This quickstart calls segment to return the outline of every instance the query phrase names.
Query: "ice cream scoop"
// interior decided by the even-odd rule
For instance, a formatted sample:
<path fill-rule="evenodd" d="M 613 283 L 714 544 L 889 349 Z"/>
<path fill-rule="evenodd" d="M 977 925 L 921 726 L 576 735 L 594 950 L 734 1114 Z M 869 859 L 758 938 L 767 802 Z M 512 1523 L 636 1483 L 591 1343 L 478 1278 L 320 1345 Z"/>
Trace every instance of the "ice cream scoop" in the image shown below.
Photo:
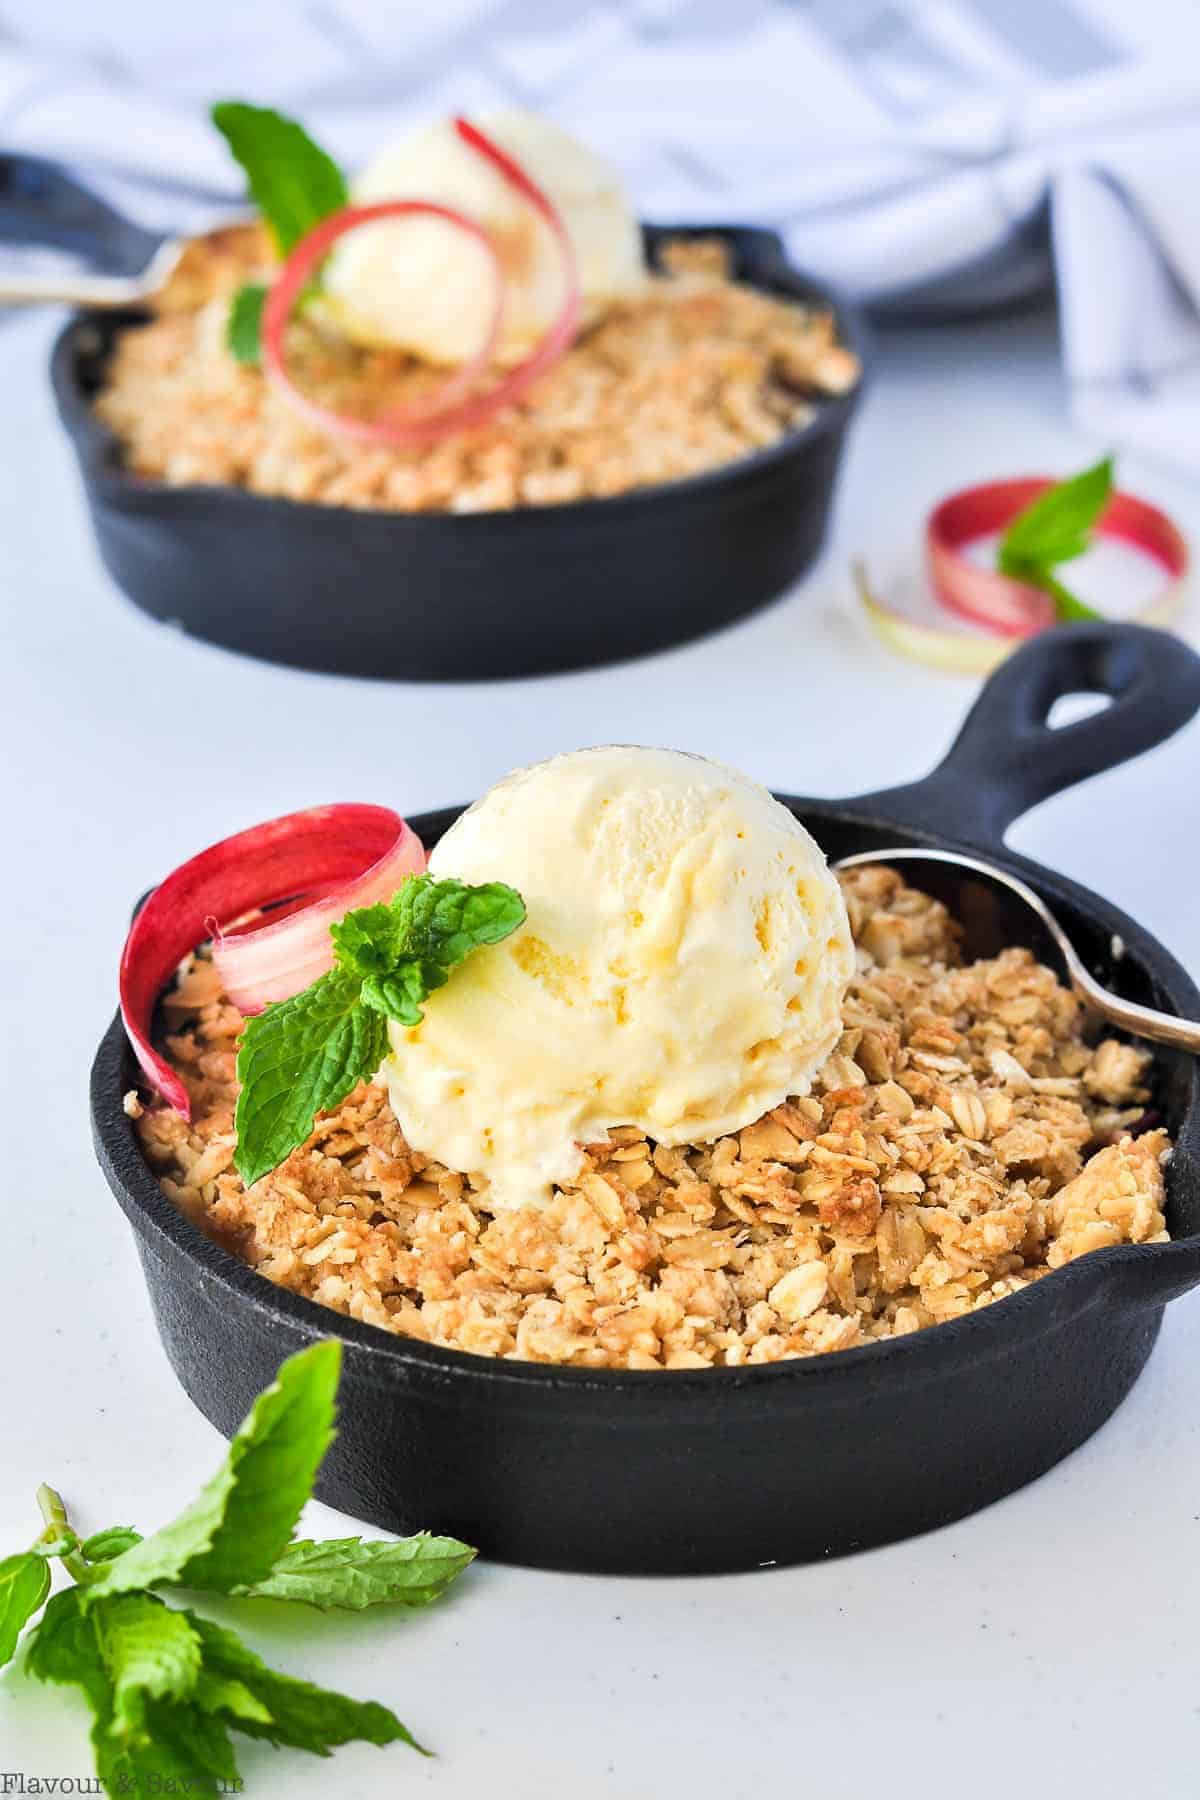
<path fill-rule="evenodd" d="M 837 1039 L 854 953 L 841 891 L 813 837 L 764 788 L 718 763 L 675 751 L 610 746 L 573 752 L 509 775 L 462 816 L 433 850 L 428 868 L 436 876 L 510 883 L 526 900 L 527 921 L 510 939 L 477 952 L 427 1006 L 423 1022 L 412 1030 L 390 1023 L 392 1051 L 380 1073 L 411 1146 L 456 1170 L 486 1179 L 496 1208 L 539 1202 L 581 1169 L 581 1144 L 602 1140 L 614 1125 L 634 1125 L 662 1145 L 707 1141 L 751 1123 L 790 1094 L 803 1094 Z"/>
<path fill-rule="evenodd" d="M 491 312 L 492 274 L 485 246 L 436 217 L 367 224 L 337 245 L 324 272 L 324 298 L 342 331 L 359 343 L 398 347 L 434 364 L 456 365 L 466 361 L 486 338 Z M 563 289 L 562 259 L 550 228 L 492 165 L 469 146 L 446 119 L 379 153 L 352 185 L 356 205 L 414 197 L 454 207 L 484 227 L 494 243 L 507 284 L 505 313 L 496 360 L 513 363 L 529 352 L 560 313 Z M 644 277 L 640 230 L 614 172 L 598 157 L 547 120 L 515 111 L 480 116 L 479 123 L 495 143 L 512 155 L 558 209 L 576 255 L 585 320 L 618 296 L 637 289 Z"/>

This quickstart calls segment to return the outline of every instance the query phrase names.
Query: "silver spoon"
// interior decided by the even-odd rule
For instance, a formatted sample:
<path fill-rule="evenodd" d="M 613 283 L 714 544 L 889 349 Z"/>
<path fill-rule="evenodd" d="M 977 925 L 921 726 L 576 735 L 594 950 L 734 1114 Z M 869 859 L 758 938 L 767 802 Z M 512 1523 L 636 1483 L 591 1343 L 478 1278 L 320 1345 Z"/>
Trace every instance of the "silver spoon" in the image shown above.
<path fill-rule="evenodd" d="M 1036 915 L 1053 940 L 1064 960 L 1072 989 L 1079 998 L 1108 1021 L 1139 1037 L 1200 1054 L 1200 1025 L 1124 999 L 1104 988 L 1088 971 L 1060 924 L 1035 891 L 1020 879 L 989 863 L 963 854 L 912 847 L 893 847 L 846 856 L 831 864 L 836 871 L 875 864 L 923 862 L 959 868 L 1005 888 L 1024 902 Z"/>
<path fill-rule="evenodd" d="M 148 229 L 127 218 L 57 164 L 39 157 L 0 152 L 0 250 L 53 251 L 72 260 L 66 265 L 46 266 L 12 267 L 8 259 L 0 269 L 0 305 L 57 303 L 94 308 L 124 308 L 153 300 L 173 274 L 192 238 Z M 212 236 L 252 215 L 243 213 L 194 236 Z"/>
<path fill-rule="evenodd" d="M 152 254 L 142 272 L 130 276 L 92 273 L 73 269 L 42 271 L 36 270 L 0 272 L 0 306 L 58 304 L 79 308 L 120 310 L 149 302 L 160 293 L 176 270 L 190 240 L 182 236 L 166 238 Z"/>

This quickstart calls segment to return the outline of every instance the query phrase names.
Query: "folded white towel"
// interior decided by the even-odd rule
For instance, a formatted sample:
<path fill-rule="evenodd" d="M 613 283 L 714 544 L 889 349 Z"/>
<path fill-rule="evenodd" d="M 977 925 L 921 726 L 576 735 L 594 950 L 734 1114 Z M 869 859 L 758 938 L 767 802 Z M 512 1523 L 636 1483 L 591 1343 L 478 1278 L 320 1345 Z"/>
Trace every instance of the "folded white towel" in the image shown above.
<path fill-rule="evenodd" d="M 0 144 L 60 158 L 147 224 L 194 228 L 238 199 L 241 181 L 204 116 L 208 100 L 234 95 L 291 108 L 349 165 L 423 116 L 517 104 L 549 112 L 620 164 L 643 215 L 673 221 L 753 220 L 778 227 L 796 259 L 876 305 L 930 315 L 994 304 L 1033 291 L 1055 269 L 1061 298 L 1063 349 L 1076 415 L 1101 441 L 1200 468 L 1200 17 L 1190 0 L 930 0 L 532 0 L 440 0 L 436 9 L 397 8 L 392 0 L 328 0 L 302 9 L 283 0 L 210 0 L 185 16 L 143 0 L 122 0 L 98 13 L 74 0 L 6 0 L 5 21 L 19 40 L 0 47 Z"/>

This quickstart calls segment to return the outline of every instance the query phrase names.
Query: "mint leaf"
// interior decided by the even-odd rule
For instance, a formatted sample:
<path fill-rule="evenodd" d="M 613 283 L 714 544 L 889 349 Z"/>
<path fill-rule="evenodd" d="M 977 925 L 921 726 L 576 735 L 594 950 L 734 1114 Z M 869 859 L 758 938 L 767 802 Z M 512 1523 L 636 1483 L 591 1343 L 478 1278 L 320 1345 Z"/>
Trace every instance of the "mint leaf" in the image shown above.
<path fill-rule="evenodd" d="M 1045 570 L 1039 569 L 1024 577 L 1032 585 L 1040 587 L 1054 599 L 1057 619 L 1062 622 L 1079 621 L 1095 621 L 1101 618 L 1101 614 L 1079 599 L 1054 576 Z"/>
<path fill-rule="evenodd" d="M 93 1619 L 85 1610 L 82 1589 L 76 1586 L 59 1592 L 51 1598 L 39 1623 L 29 1641 L 29 1668 L 35 1677 L 45 1682 L 77 1685 L 82 1688 L 95 1714 L 107 1718 L 111 1715 L 111 1686 L 101 1653 Z"/>
<path fill-rule="evenodd" d="M 137 1730 L 130 1734 L 119 1719 L 113 1685 L 103 1653 L 104 1621 L 110 1607 L 125 1607 L 127 1596 L 96 1609 L 86 1606 L 82 1588 L 74 1587 L 53 1596 L 30 1642 L 29 1667 L 38 1680 L 80 1686 L 93 1713 L 92 1741 L 97 1773 L 109 1794 L 212 1793 L 219 1782 L 233 1787 L 239 1777 L 224 1721 L 187 1701 L 145 1700 Z M 183 1614 L 169 1615 L 181 1619 L 191 1633 L 191 1621 Z"/>
<path fill-rule="evenodd" d="M 80 1547 L 85 1558 L 91 1562 L 102 1562 L 111 1560 L 142 1540 L 140 1534 L 129 1527 L 112 1527 L 94 1534 L 85 1540 Z"/>
<path fill-rule="evenodd" d="M 1102 615 L 1082 601 L 1054 576 L 1050 569 L 1036 563 L 1028 563 L 1010 557 L 1000 572 L 1028 586 L 1040 589 L 1051 597 L 1054 602 L 1056 619 L 1061 622 L 1076 620 L 1097 621 Z"/>
<path fill-rule="evenodd" d="M 350 972 L 364 977 L 386 974 L 404 951 L 403 923 L 394 899 L 390 904 L 377 904 L 347 913 L 343 919 L 329 927 L 338 963 Z"/>
<path fill-rule="evenodd" d="M 1010 523 L 1002 538 L 998 552 L 998 565 L 1004 574 L 1010 571 L 1004 566 L 1007 560 L 1050 566 L 1080 556 L 1088 546 L 1092 531 L 1112 494 L 1113 460 L 1108 456 L 1079 475 L 1047 489 Z"/>
<path fill-rule="evenodd" d="M 420 1534 L 392 1543 L 351 1538 L 318 1542 L 305 1540 L 290 1544 L 266 1577 L 237 1591 L 243 1595 L 306 1603 L 318 1608 L 358 1610 L 384 1602 L 419 1608 L 431 1604 L 474 1559 L 475 1550 L 455 1539 Z"/>
<path fill-rule="evenodd" d="M 463 960 L 474 948 L 503 941 L 525 920 L 525 906 L 518 892 L 500 882 L 469 886 L 454 879 L 438 880 L 428 874 L 409 878 L 392 902 L 402 923 L 405 951 L 416 958 L 430 961 L 448 969 Z"/>
<path fill-rule="evenodd" d="M 359 1005 L 360 980 L 356 976 L 334 969 L 306 990 L 246 1021 L 236 1062 L 240 1086 L 235 1115 L 237 1168 L 247 1188 L 275 1167 L 310 1135 L 318 1111 L 337 1105 L 361 1081 L 373 1075 L 388 1050 L 386 1023 L 373 1009 Z"/>
<path fill-rule="evenodd" d="M 504 940 L 525 920 L 525 906 L 518 892 L 500 882 L 469 886 L 455 879 L 438 880 L 428 874 L 408 878 L 390 903 L 349 914 L 340 927 L 334 928 L 339 960 L 353 959 L 353 965 L 363 977 L 361 998 L 366 1005 L 410 1028 L 421 1023 L 423 1001 L 447 981 L 451 970 L 477 948 Z"/>
<path fill-rule="evenodd" d="M 97 1773 L 110 1795 L 216 1794 L 242 1791 L 235 1756 L 224 1721 L 193 1703 L 159 1701 L 147 1705 L 141 1730 L 136 1737 L 123 1738 L 112 1730 L 111 1720 L 101 1712 L 92 1733 Z"/>
<path fill-rule="evenodd" d="M 1054 601 L 1058 618 L 1097 620 L 1101 615 L 1078 599 L 1052 575 L 1055 566 L 1083 554 L 1113 491 L 1113 461 L 1110 456 L 1075 477 L 1047 489 L 1013 520 L 1001 538 L 997 553 L 998 572 L 1047 592 Z"/>
<path fill-rule="evenodd" d="M 462 961 L 473 949 L 504 940 L 525 920 L 525 906 L 518 892 L 501 882 L 471 886 L 452 878 L 441 880 L 426 874 L 408 877 L 390 902 L 356 910 L 330 928 L 339 965 L 363 978 L 384 976 L 402 961 L 413 960 L 448 970 Z"/>
<path fill-rule="evenodd" d="M 341 1361 L 341 1344 L 329 1339 L 284 1361 L 274 1383 L 260 1395 L 232 1442 L 225 1461 L 194 1502 L 176 1520 L 107 1563 L 85 1591 L 89 1603 L 101 1596 L 169 1583 L 223 1592 L 265 1578 L 287 1546 L 301 1509 L 311 1493 L 317 1470 L 333 1437 L 334 1405 Z"/>
<path fill-rule="evenodd" d="M 421 1004 L 431 993 L 447 982 L 450 972 L 437 964 L 407 957 L 396 965 L 392 973 L 383 977 L 368 977 L 363 981 L 361 998 L 366 1005 L 408 1027 L 419 1025 L 423 1016 Z"/>
<path fill-rule="evenodd" d="M 21 1633 L 28 1621 L 46 1600 L 51 1584 L 50 1570 L 45 1557 L 31 1551 L 0 1559 L 0 1667 L 12 1659 Z"/>
<path fill-rule="evenodd" d="M 257 366 L 261 359 L 261 339 L 262 317 L 268 289 L 264 284 L 246 283 L 239 288 L 231 302 L 226 324 L 226 345 L 236 362 L 249 366 Z"/>
<path fill-rule="evenodd" d="M 184 1699 L 189 1695 L 201 1670 L 200 1640 L 185 1616 L 147 1592 L 126 1592 L 95 1601 L 92 1611 L 97 1638 L 112 1687 L 112 1731 L 119 1736 L 135 1735 L 142 1730 L 147 1702 L 156 1699 Z"/>
<path fill-rule="evenodd" d="M 189 1612 L 188 1619 L 201 1640 L 204 1672 L 214 1682 L 233 1680 L 267 1711 L 270 1723 L 247 1716 L 246 1711 L 228 1714 L 227 1722 L 241 1732 L 323 1756 L 339 1745 L 359 1739 L 380 1746 L 401 1741 L 418 1750 L 422 1749 L 400 1720 L 387 1708 L 376 1702 L 361 1702 L 272 1670 L 232 1632 Z M 215 1717 L 226 1718 L 220 1708 Z"/>
<path fill-rule="evenodd" d="M 345 179 L 334 160 L 311 139 L 299 123 L 273 110 L 231 101 L 214 104 L 210 115 L 247 177 L 250 193 L 270 229 L 278 253 L 282 258 L 321 220 L 345 207 L 350 200 Z"/>
<path fill-rule="evenodd" d="M 233 1677 L 215 1674 L 202 1666 L 191 1698 L 193 1703 L 203 1711 L 221 1716 L 234 1729 L 240 1729 L 239 1721 L 246 1720 L 263 1724 L 271 1723 L 270 1711 L 241 1681 Z"/>
<path fill-rule="evenodd" d="M 423 875 L 407 878 L 390 902 L 354 910 L 329 928 L 337 966 L 303 992 L 246 1021 L 237 1063 L 240 1088 L 235 1115 L 237 1167 L 247 1187 L 277 1166 L 310 1135 L 317 1112 L 337 1105 L 359 1081 L 373 1076 L 388 1052 L 387 1019 L 412 1027 L 421 1022 L 423 1001 L 448 980 L 450 970 L 476 948 L 503 940 L 524 921 L 526 908 L 517 891 L 499 882 L 474 886 Z"/>

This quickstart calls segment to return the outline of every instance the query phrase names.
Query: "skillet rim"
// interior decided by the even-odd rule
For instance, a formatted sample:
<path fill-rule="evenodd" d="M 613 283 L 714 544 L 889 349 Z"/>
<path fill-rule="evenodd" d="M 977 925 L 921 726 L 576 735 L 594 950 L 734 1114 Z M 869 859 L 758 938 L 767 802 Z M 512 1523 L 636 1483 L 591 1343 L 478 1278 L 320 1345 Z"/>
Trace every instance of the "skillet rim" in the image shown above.
<path fill-rule="evenodd" d="M 663 225 L 644 221 L 641 226 L 652 258 L 664 238 L 718 236 L 748 251 L 755 260 L 735 277 L 752 288 L 826 305 L 833 313 L 839 342 L 854 351 L 860 362 L 858 381 L 845 393 L 817 400 L 815 416 L 799 428 L 788 428 L 775 443 L 699 473 L 605 497 L 467 513 L 443 511 L 420 513 L 300 500 L 221 483 L 171 485 L 160 479 L 136 476 L 124 467 L 118 437 L 98 417 L 79 377 L 81 335 L 92 329 L 111 337 L 150 317 L 148 308 L 78 309 L 70 315 L 55 338 L 48 361 L 58 414 L 87 481 L 95 486 L 107 503 L 134 515 L 147 511 L 174 512 L 185 518 L 222 503 L 265 520 L 273 516 L 282 526 L 300 516 L 353 517 L 359 530 L 398 528 L 427 534 L 448 528 L 481 536 L 496 530 L 535 532 L 554 518 L 591 525 L 634 523 L 657 502 L 686 505 L 726 489 L 727 504 L 745 482 L 753 489 L 825 436 L 843 430 L 864 395 L 873 362 L 873 342 L 863 312 L 844 291 L 791 261 L 778 233 L 766 228 L 736 223 Z"/>
<path fill-rule="evenodd" d="M 714 1393 L 743 1391 L 777 1381 L 836 1384 L 864 1380 L 888 1358 L 899 1362 L 909 1384 L 939 1378 L 946 1361 L 961 1369 L 997 1353 L 1009 1334 L 1043 1335 L 1107 1300 L 1125 1271 L 1180 1261 L 1179 1250 L 1200 1251 L 1200 1231 L 1159 1244 L 1126 1244 L 1088 1253 L 1013 1295 L 934 1327 L 832 1353 L 731 1369 L 647 1370 L 591 1369 L 489 1357 L 403 1337 L 337 1312 L 269 1280 L 204 1234 L 165 1197 L 146 1161 L 120 1101 L 133 1062 L 118 1012 L 105 1032 L 93 1063 L 90 1098 L 94 1147 L 105 1178 L 132 1227 L 156 1255 L 168 1254 L 187 1266 L 190 1279 L 217 1283 L 278 1330 L 306 1339 L 338 1337 L 350 1355 L 354 1380 L 383 1384 L 420 1376 L 433 1387 L 471 1381 L 524 1388 L 531 1397 L 587 1393 L 610 1400 L 637 1398 L 648 1413 L 675 1393 L 706 1404 Z M 1200 991 L 1177 959 L 1138 923 L 1099 895 L 1045 867 L 997 845 L 985 854 L 1027 880 L 1054 905 L 1062 901 L 1126 943 L 1126 953 L 1180 1014 L 1200 1015 Z M 779 793 L 775 796 L 799 817 L 902 833 L 931 848 L 970 850 L 979 846 L 904 825 L 886 815 L 827 800 Z M 1200 1160 L 1200 1069 L 1193 1067 L 1190 1099 L 1174 1135 L 1176 1153 Z M 435 841 L 463 808 L 449 807 L 414 815 L 410 822 L 420 835 Z M 110 1091 L 115 1062 L 120 1093 Z"/>

